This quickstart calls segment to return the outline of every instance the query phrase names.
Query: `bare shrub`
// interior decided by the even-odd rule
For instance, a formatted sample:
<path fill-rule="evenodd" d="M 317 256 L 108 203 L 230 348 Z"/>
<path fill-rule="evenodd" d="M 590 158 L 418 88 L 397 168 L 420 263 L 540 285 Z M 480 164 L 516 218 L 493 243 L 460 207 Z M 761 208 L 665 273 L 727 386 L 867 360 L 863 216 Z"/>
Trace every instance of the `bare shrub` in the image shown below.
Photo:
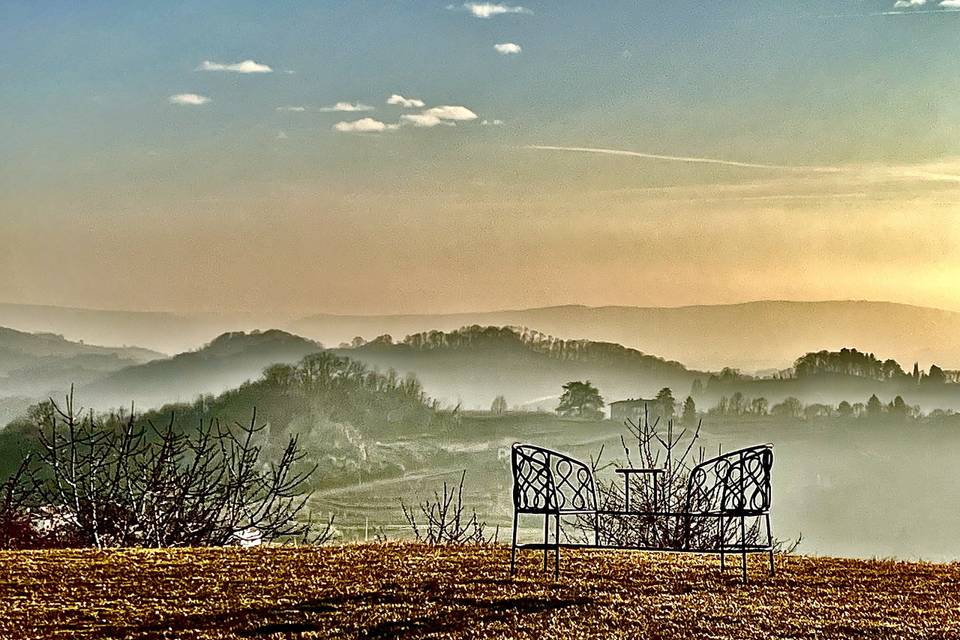
<path fill-rule="evenodd" d="M 75 409 L 72 389 L 63 406 L 51 401 L 52 411 L 46 412 L 39 426 L 40 453 L 25 473 L 28 500 L 49 529 L 81 546 L 158 547 L 245 544 L 294 539 L 322 543 L 332 534 L 332 519 L 315 532 L 311 519 L 299 519 L 310 496 L 305 484 L 315 469 L 303 465 L 305 454 L 294 435 L 271 461 L 264 456 L 265 423 L 258 424 L 255 408 L 249 423 L 227 425 L 216 419 L 204 421 L 191 430 L 180 429 L 173 416 L 163 425 L 139 422 L 133 412 L 101 418 Z"/>
<path fill-rule="evenodd" d="M 479 521 L 475 509 L 467 518 L 462 496 L 466 470 L 464 470 L 457 485 L 453 487 L 444 482 L 442 492 L 434 490 L 433 499 L 420 502 L 416 507 L 409 507 L 401 500 L 402 511 L 417 541 L 433 545 L 461 545 L 465 544 L 484 545 L 496 542 L 499 526 L 492 535 L 486 536 L 486 523 Z"/>
<path fill-rule="evenodd" d="M 626 434 L 621 436 L 624 458 L 601 465 L 602 449 L 596 460 L 591 459 L 591 465 L 597 481 L 598 504 L 600 511 L 623 511 L 627 506 L 622 477 L 602 481 L 597 473 L 612 466 L 661 470 L 655 493 L 652 475 L 633 476 L 630 481 L 630 507 L 633 514 L 627 516 L 601 515 L 601 544 L 632 547 L 683 548 L 715 549 L 740 543 L 740 532 L 727 518 L 722 529 L 718 517 L 697 517 L 698 513 L 715 510 L 710 496 L 702 492 L 688 493 L 690 477 L 693 470 L 707 458 L 704 448 L 698 445 L 702 426 L 702 420 L 694 427 L 683 427 L 678 431 L 672 418 L 663 428 L 659 417 L 651 421 L 645 406 L 641 420 L 625 420 Z M 765 542 L 765 534 L 759 520 L 750 523 L 745 543 L 749 545 Z M 592 518 L 579 518 L 578 529 L 592 530 Z M 718 455 L 723 452 L 718 446 Z"/>

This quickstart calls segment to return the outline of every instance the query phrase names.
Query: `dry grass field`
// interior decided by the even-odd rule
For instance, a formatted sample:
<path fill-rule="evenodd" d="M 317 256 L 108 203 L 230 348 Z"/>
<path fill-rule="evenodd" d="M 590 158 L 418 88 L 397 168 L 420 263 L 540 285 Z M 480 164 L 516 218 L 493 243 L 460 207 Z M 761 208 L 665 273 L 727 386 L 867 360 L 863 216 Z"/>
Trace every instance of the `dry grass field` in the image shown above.
<path fill-rule="evenodd" d="M 397 543 L 303 548 L 0 552 L 0 636 L 4 638 L 409 638 L 416 637 L 619 638 L 960 638 L 960 565 L 790 557 L 779 558 L 776 578 L 765 578 L 760 558 L 754 560 L 751 585 L 741 586 L 735 568 L 720 576 L 717 559 L 618 552 L 566 552 L 560 581 L 540 571 L 536 551 L 524 552 L 519 577 L 509 580 L 507 548 L 437 548 Z"/>

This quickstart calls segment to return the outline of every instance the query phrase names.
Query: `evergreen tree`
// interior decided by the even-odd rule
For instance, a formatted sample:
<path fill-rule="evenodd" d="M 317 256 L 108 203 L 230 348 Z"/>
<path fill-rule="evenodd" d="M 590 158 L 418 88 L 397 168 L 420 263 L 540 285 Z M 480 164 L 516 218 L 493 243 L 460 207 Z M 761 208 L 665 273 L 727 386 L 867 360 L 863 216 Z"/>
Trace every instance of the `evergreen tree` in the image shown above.
<path fill-rule="evenodd" d="M 691 426 L 696 425 L 697 417 L 696 405 L 692 396 L 688 396 L 684 402 L 683 408 L 682 419 L 684 425 Z"/>
<path fill-rule="evenodd" d="M 676 402 L 672 394 L 672 390 L 668 387 L 664 387 L 657 394 L 655 401 L 658 413 L 664 421 L 672 419 L 675 414 L 675 406 Z"/>
<path fill-rule="evenodd" d="M 602 409 L 605 403 L 597 388 L 588 381 L 572 381 L 562 386 L 564 391 L 561 397 L 560 402 L 556 410 L 559 415 L 594 418 L 602 417 Z"/>
<path fill-rule="evenodd" d="M 867 415 L 871 417 L 877 417 L 881 415 L 883 407 L 881 402 L 877 396 L 874 393 L 869 399 L 866 406 Z"/>

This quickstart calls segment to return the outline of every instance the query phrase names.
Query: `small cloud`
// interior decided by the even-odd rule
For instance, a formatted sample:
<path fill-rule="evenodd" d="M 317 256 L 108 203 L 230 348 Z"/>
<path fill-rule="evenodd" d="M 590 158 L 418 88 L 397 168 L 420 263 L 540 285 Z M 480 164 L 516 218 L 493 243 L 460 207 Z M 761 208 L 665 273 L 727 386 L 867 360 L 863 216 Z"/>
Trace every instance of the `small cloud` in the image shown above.
<path fill-rule="evenodd" d="M 494 49 L 500 54 L 503 55 L 518 54 L 522 52 L 522 48 L 520 45 L 513 43 L 500 43 L 494 45 Z"/>
<path fill-rule="evenodd" d="M 942 0 L 939 6 L 944 8 L 955 9 L 960 9 L 960 0 Z"/>
<path fill-rule="evenodd" d="M 405 98 L 404 96 L 397 94 L 393 94 L 385 101 L 389 105 L 394 105 L 406 108 L 421 108 L 425 106 L 424 101 L 416 98 Z"/>
<path fill-rule="evenodd" d="M 374 110 L 373 106 L 366 105 L 359 102 L 355 104 L 347 102 L 338 102 L 332 106 L 322 107 L 319 111 L 326 112 L 361 112 Z"/>
<path fill-rule="evenodd" d="M 483 119 L 480 124 L 483 126 L 500 126 L 504 124 L 502 120 L 498 119 L 489 120 Z"/>
<path fill-rule="evenodd" d="M 894 8 L 908 8 L 924 6 L 927 0 L 897 0 L 894 5 Z"/>
<path fill-rule="evenodd" d="M 367 117 L 354 121 L 341 121 L 332 126 L 335 131 L 347 133 L 376 133 L 395 129 L 400 126 L 396 124 L 387 124 L 372 118 Z"/>
<path fill-rule="evenodd" d="M 212 71 L 229 72 L 245 74 L 258 73 L 270 73 L 274 70 L 267 65 L 259 63 L 249 59 L 238 63 L 228 64 L 219 63 L 205 60 L 197 67 L 196 71 Z"/>
<path fill-rule="evenodd" d="M 465 10 L 470 12 L 473 16 L 486 19 L 494 16 L 506 14 L 532 14 L 533 12 L 525 7 L 486 2 L 482 3 L 478 2 L 467 2 L 460 6 L 452 5 L 448 5 L 446 9 L 453 10 Z"/>
<path fill-rule="evenodd" d="M 459 121 L 470 121 L 478 118 L 477 114 L 465 107 L 461 106 L 453 106 L 445 105 L 428 109 L 423 112 L 423 115 L 430 115 L 442 120 Z"/>
<path fill-rule="evenodd" d="M 305 112 L 307 107 L 302 106 L 278 106 L 275 110 L 282 112 Z"/>
<path fill-rule="evenodd" d="M 173 104 L 191 106 L 199 106 L 211 102 L 210 98 L 201 95 L 190 93 L 172 95 L 168 99 L 168 101 Z"/>
<path fill-rule="evenodd" d="M 419 114 L 405 114 L 400 117 L 402 121 L 417 127 L 433 127 L 439 125 L 455 126 L 455 122 L 460 121 L 468 121 L 476 119 L 478 117 L 474 112 L 467 108 L 462 106 L 455 106 L 445 105 L 427 109 Z"/>
<path fill-rule="evenodd" d="M 433 127 L 442 124 L 449 126 L 456 126 L 451 122 L 445 122 L 437 116 L 424 113 L 419 114 L 405 114 L 401 115 L 401 120 L 414 126 L 419 127 Z"/>

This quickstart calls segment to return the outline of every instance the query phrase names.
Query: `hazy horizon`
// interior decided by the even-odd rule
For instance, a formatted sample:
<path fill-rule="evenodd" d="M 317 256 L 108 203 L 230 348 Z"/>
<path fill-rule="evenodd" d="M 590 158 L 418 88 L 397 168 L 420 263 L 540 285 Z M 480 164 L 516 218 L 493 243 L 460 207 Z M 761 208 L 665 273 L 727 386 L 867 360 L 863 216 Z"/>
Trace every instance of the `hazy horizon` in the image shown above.
<path fill-rule="evenodd" d="M 576 302 L 559 302 L 543 305 L 488 308 L 461 307 L 413 310 L 407 311 L 371 311 L 327 310 L 323 309 L 294 311 L 275 310 L 271 312 L 261 312 L 230 308 L 211 310 L 180 309 L 159 307 L 153 308 L 92 307 L 23 302 L 11 300 L 0 300 L 0 305 L 60 309 L 70 311 L 83 311 L 128 314 L 167 314 L 179 316 L 247 316 L 259 320 L 270 319 L 278 322 L 308 318 L 314 316 L 366 317 L 374 318 L 396 316 L 445 316 L 479 314 L 490 314 L 510 312 L 568 308 L 609 309 L 617 308 L 663 310 L 705 307 L 723 307 L 744 306 L 767 303 L 800 304 L 862 303 L 896 305 L 956 313 L 960 313 L 960 306 L 952 308 L 918 304 L 894 300 L 856 298 L 815 299 L 757 298 L 723 302 L 664 305 L 651 304 L 639 305 L 614 303 L 593 305 Z"/>

